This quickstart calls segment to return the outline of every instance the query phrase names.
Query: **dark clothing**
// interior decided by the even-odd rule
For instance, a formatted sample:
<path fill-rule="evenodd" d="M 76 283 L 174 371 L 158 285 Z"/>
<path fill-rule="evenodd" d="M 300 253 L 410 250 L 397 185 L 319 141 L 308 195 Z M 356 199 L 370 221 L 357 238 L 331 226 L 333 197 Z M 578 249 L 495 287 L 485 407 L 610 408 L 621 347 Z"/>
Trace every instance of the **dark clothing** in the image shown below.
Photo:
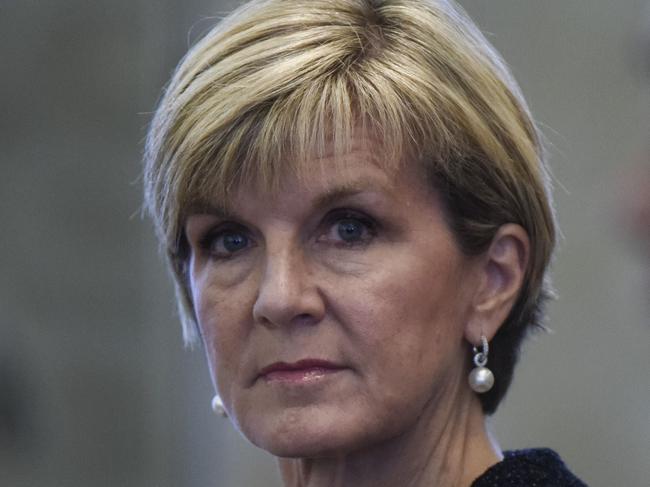
<path fill-rule="evenodd" d="M 588 487 L 570 472 L 557 453 L 549 449 L 539 448 L 504 452 L 504 459 L 490 468 L 472 483 L 471 487 Z"/>

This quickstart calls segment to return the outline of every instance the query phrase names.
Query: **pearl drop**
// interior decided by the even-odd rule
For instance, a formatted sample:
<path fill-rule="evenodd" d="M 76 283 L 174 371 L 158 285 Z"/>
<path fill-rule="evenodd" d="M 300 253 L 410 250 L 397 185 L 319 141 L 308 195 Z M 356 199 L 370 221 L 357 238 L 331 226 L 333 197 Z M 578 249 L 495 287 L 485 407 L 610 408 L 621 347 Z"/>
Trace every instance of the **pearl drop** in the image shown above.
<path fill-rule="evenodd" d="M 213 412 L 216 414 L 223 417 L 226 417 L 227 415 L 225 408 L 221 399 L 218 395 L 215 395 L 212 400 L 211 404 Z"/>
<path fill-rule="evenodd" d="M 484 393 L 488 391 L 493 387 L 494 383 L 494 376 L 491 370 L 485 367 L 476 367 L 470 372 L 469 377 L 469 384 L 472 390 L 478 393 Z"/>

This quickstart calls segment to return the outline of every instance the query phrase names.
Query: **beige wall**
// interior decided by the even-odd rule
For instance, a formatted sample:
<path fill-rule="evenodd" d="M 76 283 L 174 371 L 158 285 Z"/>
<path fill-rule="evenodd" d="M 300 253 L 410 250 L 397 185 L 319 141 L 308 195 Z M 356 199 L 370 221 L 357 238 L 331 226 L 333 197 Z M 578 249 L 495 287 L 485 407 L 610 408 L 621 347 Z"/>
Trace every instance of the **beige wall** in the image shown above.
<path fill-rule="evenodd" d="M 157 255 L 149 224 L 137 218 L 140 198 L 139 161 L 144 127 L 163 83 L 190 40 L 210 25 L 204 18 L 226 10 L 235 2 L 161 0 L 64 1 L 0 0 L 1 66 L 0 91 L 0 484 L 18 487 L 98 486 L 272 486 L 276 478 L 272 459 L 248 446 L 227 423 L 209 414 L 210 386 L 201 351 L 183 352 L 168 278 Z M 551 446 L 592 486 L 645 486 L 650 476 L 650 383 L 649 262 L 623 230 L 617 208 L 626 191 L 617 179 L 638 160 L 650 129 L 650 80 L 635 72 L 629 49 L 644 0 L 491 0 L 461 1 L 508 60 L 551 144 L 552 166 L 559 181 L 556 196 L 564 238 L 554 268 L 561 299 L 550 308 L 552 333 L 529 343 L 510 395 L 493 422 L 504 447 Z"/>

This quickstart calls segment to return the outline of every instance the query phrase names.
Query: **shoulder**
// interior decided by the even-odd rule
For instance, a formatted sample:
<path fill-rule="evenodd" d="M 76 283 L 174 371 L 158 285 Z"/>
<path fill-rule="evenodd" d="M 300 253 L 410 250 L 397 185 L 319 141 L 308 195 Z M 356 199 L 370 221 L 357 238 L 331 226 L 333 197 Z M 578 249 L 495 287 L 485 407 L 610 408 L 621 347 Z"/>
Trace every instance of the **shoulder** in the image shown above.
<path fill-rule="evenodd" d="M 504 452 L 504 459 L 490 468 L 482 475 L 473 482 L 471 487 L 521 487 L 525 486 L 548 487 L 586 487 L 586 485 L 569 470 L 557 453 L 552 450 L 544 448 L 511 451 Z"/>

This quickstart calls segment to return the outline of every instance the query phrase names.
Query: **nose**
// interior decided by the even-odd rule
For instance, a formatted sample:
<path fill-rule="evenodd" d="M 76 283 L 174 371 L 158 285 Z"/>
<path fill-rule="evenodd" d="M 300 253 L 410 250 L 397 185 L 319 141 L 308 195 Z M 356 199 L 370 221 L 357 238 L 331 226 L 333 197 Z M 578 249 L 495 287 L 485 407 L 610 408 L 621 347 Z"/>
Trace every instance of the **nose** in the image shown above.
<path fill-rule="evenodd" d="M 272 252 L 267 252 L 266 263 L 260 280 L 258 292 L 253 308 L 253 317 L 256 323 L 269 327 L 275 327 L 291 325 L 313 325 L 318 323 L 323 319 L 325 312 L 325 304 L 315 277 L 303 253 L 299 250 L 288 246 Z"/>

